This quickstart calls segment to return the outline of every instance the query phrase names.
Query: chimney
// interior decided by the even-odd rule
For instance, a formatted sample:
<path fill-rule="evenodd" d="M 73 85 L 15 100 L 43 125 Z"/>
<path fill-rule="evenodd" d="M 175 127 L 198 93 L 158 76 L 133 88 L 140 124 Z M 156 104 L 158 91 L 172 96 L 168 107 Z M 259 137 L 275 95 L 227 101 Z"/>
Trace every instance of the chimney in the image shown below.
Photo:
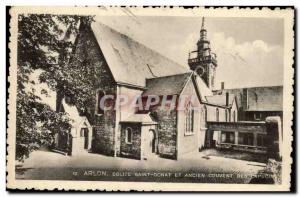
<path fill-rule="evenodd" d="M 243 110 L 247 110 L 248 108 L 248 89 L 247 88 L 243 88 L 242 93 L 242 104 Z"/>
<path fill-rule="evenodd" d="M 221 90 L 224 90 L 225 88 L 225 82 L 221 82 Z"/>
<path fill-rule="evenodd" d="M 229 92 L 226 92 L 226 106 L 230 105 L 229 104 Z"/>

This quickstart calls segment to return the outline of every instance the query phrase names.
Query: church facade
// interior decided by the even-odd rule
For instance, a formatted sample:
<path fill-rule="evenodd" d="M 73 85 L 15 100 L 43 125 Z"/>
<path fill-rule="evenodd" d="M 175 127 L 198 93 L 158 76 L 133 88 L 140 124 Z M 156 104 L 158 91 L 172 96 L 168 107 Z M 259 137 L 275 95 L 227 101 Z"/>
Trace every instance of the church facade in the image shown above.
<path fill-rule="evenodd" d="M 179 159 L 183 155 L 201 150 L 205 145 L 207 134 L 207 121 L 230 122 L 237 121 L 237 104 L 234 96 L 228 94 L 224 97 L 214 96 L 212 91 L 214 84 L 217 64 L 216 57 L 211 51 L 203 23 L 200 33 L 200 38 L 197 44 L 197 50 L 192 53 L 188 60 L 189 67 L 180 65 L 145 46 L 101 23 L 94 22 L 90 25 L 81 25 L 75 42 L 76 44 L 71 64 L 77 69 L 89 70 L 90 95 L 94 95 L 87 103 L 83 117 L 87 120 L 89 128 L 81 127 L 69 135 L 71 139 L 75 136 L 89 137 L 86 141 L 89 145 L 77 147 L 73 145 L 71 149 L 86 151 L 83 147 L 88 147 L 89 151 L 105 155 L 138 159 L 149 159 L 155 157 L 161 157 L 173 159 Z M 136 104 L 141 99 L 142 110 L 127 104 L 118 105 L 125 97 Z M 61 94 L 57 100 L 57 108 L 59 111 L 66 95 Z M 191 98 L 186 100 L 180 105 L 182 98 Z M 155 102 L 151 100 L 154 96 L 158 98 Z M 145 101 L 151 101 L 149 107 Z M 101 104 L 104 99 L 104 110 Z"/>

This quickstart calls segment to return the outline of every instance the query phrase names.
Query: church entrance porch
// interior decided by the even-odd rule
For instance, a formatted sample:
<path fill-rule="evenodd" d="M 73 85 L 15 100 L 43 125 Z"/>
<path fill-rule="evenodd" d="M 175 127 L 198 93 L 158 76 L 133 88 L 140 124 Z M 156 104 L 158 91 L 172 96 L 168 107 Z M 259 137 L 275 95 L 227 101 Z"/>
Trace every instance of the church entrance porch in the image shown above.
<path fill-rule="evenodd" d="M 72 138 L 73 138 L 69 131 L 60 131 L 54 135 L 54 149 L 52 149 L 56 152 L 68 155 L 71 155 L 72 149 Z"/>
<path fill-rule="evenodd" d="M 155 129 L 149 129 L 147 133 L 147 129 L 151 127 L 152 126 L 147 126 L 144 128 L 145 134 L 143 141 L 144 143 L 142 151 L 142 156 L 145 160 L 158 157 L 158 142 L 157 133 Z"/>
<path fill-rule="evenodd" d="M 148 160 L 146 159 L 154 157 L 157 153 L 158 140 L 157 136 L 158 136 L 156 127 L 157 123 L 152 120 L 149 114 L 135 114 L 120 122 L 120 126 L 121 130 L 120 135 L 120 156 L 123 157 L 137 159 L 143 159 Z"/>
<path fill-rule="evenodd" d="M 89 146 L 89 132 L 88 128 L 82 128 L 81 131 L 81 135 L 80 133 L 81 137 L 85 138 L 84 139 L 84 142 L 83 149 L 87 150 Z"/>
<path fill-rule="evenodd" d="M 65 154 L 74 156 L 76 155 L 80 155 L 85 152 L 86 152 L 91 149 L 92 137 L 92 128 L 89 123 L 87 119 L 84 116 L 80 122 L 80 124 L 75 126 L 70 129 L 70 131 L 60 131 L 59 133 L 55 134 L 54 145 L 54 151 L 57 152 Z"/>

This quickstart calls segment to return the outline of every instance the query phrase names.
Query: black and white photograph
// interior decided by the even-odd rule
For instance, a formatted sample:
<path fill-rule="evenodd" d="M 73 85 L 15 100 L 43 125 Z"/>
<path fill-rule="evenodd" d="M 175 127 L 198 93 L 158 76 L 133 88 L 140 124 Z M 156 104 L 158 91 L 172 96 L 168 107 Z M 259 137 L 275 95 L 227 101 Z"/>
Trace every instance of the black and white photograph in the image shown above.
<path fill-rule="evenodd" d="M 156 8 L 130 7 L 63 7 L 52 8 L 30 7 L 11 7 L 10 12 L 10 70 L 9 83 L 8 160 L 8 188 L 22 189 L 26 188 L 43 189 L 52 189 L 56 188 L 86 190 L 95 188 L 100 189 L 150 191 L 197 191 L 206 190 L 215 191 L 236 190 L 247 191 L 289 191 L 292 158 L 291 160 L 293 89 L 293 31 L 294 9 L 271 10 L 267 9 L 255 10 L 195 8 L 191 9 L 160 7 Z"/>

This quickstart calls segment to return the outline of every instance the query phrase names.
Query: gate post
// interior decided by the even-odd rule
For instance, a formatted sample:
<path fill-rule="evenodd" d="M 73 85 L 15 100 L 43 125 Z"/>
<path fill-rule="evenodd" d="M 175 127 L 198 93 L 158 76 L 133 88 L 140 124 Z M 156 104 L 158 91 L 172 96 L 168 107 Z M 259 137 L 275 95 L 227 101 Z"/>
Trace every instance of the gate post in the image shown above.
<path fill-rule="evenodd" d="M 281 121 L 280 117 L 276 116 L 272 117 L 267 117 L 266 120 L 266 128 L 268 143 L 269 141 L 267 148 L 267 153 L 270 158 L 273 158 L 277 160 L 281 160 L 282 156 L 282 138 Z"/>

